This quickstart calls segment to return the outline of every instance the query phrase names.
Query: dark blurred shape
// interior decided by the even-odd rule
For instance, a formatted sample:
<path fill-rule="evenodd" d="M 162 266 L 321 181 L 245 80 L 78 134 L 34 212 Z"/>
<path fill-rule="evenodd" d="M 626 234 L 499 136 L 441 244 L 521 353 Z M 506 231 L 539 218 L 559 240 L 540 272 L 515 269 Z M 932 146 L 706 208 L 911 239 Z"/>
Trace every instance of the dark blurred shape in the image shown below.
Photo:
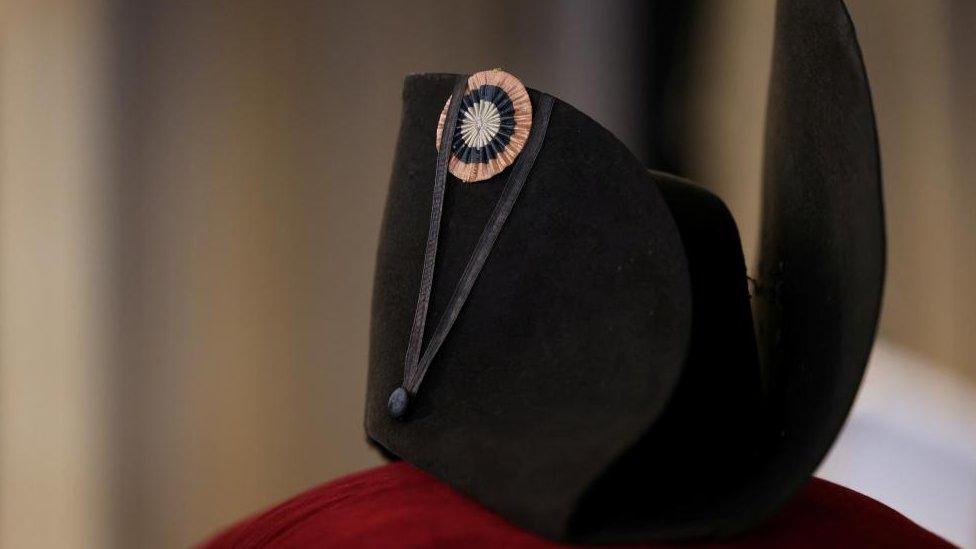
<path fill-rule="evenodd" d="M 695 59 L 692 53 L 696 36 L 695 27 L 701 24 L 702 4 L 700 0 L 658 0 L 641 4 L 640 16 L 644 22 L 634 47 L 643 54 L 643 64 L 639 71 L 644 105 L 636 108 L 644 110 L 644 127 L 647 143 L 645 163 L 650 168 L 682 176 L 689 175 L 688 149 L 691 132 L 688 114 L 693 96 L 688 93 L 691 85 L 691 65 Z"/>

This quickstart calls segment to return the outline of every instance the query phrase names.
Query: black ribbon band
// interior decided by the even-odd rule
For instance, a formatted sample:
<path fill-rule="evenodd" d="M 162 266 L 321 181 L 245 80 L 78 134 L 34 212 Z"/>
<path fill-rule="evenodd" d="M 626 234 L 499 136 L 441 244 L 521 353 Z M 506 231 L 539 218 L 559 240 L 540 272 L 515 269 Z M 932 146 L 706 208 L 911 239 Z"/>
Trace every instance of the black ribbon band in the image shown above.
<path fill-rule="evenodd" d="M 421 357 L 420 348 L 423 337 L 433 281 L 433 274 L 440 229 L 448 167 L 461 100 L 466 90 L 467 78 L 461 77 L 455 86 L 441 136 L 441 146 L 438 152 L 433 191 L 432 208 L 419 295 L 405 361 L 403 385 L 392 393 L 388 402 L 391 415 L 399 418 L 405 413 L 410 396 L 416 395 L 430 365 L 448 334 L 466 301 L 475 282 L 504 224 L 508 217 L 542 147 L 554 101 L 551 96 L 543 94 L 536 109 L 528 141 L 515 163 L 500 197 L 464 269 L 453 294 L 432 335 L 426 349 Z"/>

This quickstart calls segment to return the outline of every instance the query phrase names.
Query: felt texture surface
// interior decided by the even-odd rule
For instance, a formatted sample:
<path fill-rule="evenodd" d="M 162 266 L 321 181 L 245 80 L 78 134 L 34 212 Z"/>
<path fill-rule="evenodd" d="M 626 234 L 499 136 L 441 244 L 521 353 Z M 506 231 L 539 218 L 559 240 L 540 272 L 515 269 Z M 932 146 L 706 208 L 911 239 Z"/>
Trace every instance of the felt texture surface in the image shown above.
<path fill-rule="evenodd" d="M 590 489 L 575 512 L 569 539 L 606 542 L 627 540 L 676 539 L 711 536 L 710 521 L 702 527 L 700 520 L 701 503 L 711 501 L 714 494 L 737 487 L 739 473 L 759 458 L 768 429 L 763 413 L 763 394 L 751 316 L 745 267 L 737 228 L 727 207 L 714 195 L 685 181 L 666 174 L 654 173 L 655 179 L 675 220 L 685 248 L 692 291 L 692 333 L 679 382 L 664 411 L 640 442 L 623 455 Z"/>
<path fill-rule="evenodd" d="M 698 525 L 697 502 L 728 482 L 737 465 L 756 456 L 760 427 L 761 388 L 741 246 L 734 222 L 722 202 L 706 191 L 666 174 L 647 172 L 611 134 L 571 106 L 557 101 L 541 155 L 468 301 L 404 421 L 389 418 L 385 398 L 399 383 L 425 240 L 433 167 L 429 127 L 455 79 L 449 75 L 418 75 L 405 82 L 403 123 L 381 240 L 375 286 L 367 429 L 370 437 L 389 452 L 435 474 L 519 524 L 555 539 L 598 541 L 706 536 L 712 533 Z M 499 194 L 508 171 L 482 184 L 449 181 L 428 322 L 437 322 Z"/>
<path fill-rule="evenodd" d="M 206 549 L 277 547 L 352 547 L 495 548 L 501 547 L 536 548 L 565 547 L 519 528 L 431 476 L 404 462 L 398 462 L 341 478 L 312 489 L 228 528 L 201 545 Z M 660 544 L 628 547 L 711 547 L 734 548 L 776 547 L 804 548 L 841 547 L 942 548 L 951 545 L 885 505 L 858 493 L 827 481 L 814 478 L 768 523 L 746 535 L 720 543 L 670 545 Z"/>
<path fill-rule="evenodd" d="M 561 101 L 555 102 L 545 143 L 531 173 L 467 301 L 403 421 L 391 419 L 386 408 L 387 395 L 401 383 L 405 349 L 418 290 L 430 205 L 434 163 L 434 129 L 439 111 L 456 77 L 449 75 L 417 75 L 405 81 L 403 119 L 381 236 L 374 295 L 366 423 L 369 436 L 389 451 L 442 478 L 520 524 L 555 538 L 564 538 L 579 496 L 626 450 L 637 442 L 663 409 L 676 384 L 686 354 L 691 322 L 691 299 L 686 259 L 676 226 L 653 179 L 619 141 L 588 117 Z M 483 183 L 467 184 L 449 177 L 427 325 L 436 324 L 511 169 Z"/>
<path fill-rule="evenodd" d="M 431 199 L 437 119 L 455 75 L 414 75 L 404 81 L 402 120 L 377 257 L 366 412 L 367 437 L 386 455 L 403 459 L 441 479 L 512 522 L 551 539 L 602 542 L 725 538 L 754 527 L 769 517 L 804 485 L 835 439 L 856 393 L 874 336 L 884 273 L 884 234 L 876 135 L 867 81 L 851 22 L 838 0 L 782 0 L 778 6 L 767 125 L 761 262 L 752 313 L 737 228 L 720 200 L 683 180 L 645 169 L 612 134 L 568 104 L 556 100 L 546 142 L 507 223 L 452 330 L 403 420 L 389 418 L 386 398 L 402 381 L 404 355 L 417 296 Z M 435 325 L 502 189 L 510 170 L 473 185 L 449 177 L 428 324 Z"/>

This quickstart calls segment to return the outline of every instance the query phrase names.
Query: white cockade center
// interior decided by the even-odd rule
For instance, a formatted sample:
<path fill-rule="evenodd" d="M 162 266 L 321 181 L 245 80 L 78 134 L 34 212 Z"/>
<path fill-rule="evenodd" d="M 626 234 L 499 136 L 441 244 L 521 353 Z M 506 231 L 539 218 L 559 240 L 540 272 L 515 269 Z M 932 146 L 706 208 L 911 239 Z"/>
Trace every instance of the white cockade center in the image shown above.
<path fill-rule="evenodd" d="M 470 108 L 464 111 L 460 129 L 462 139 L 466 145 L 472 148 L 480 148 L 490 143 L 498 133 L 500 126 L 500 114 L 496 106 L 490 101 L 480 100 Z"/>

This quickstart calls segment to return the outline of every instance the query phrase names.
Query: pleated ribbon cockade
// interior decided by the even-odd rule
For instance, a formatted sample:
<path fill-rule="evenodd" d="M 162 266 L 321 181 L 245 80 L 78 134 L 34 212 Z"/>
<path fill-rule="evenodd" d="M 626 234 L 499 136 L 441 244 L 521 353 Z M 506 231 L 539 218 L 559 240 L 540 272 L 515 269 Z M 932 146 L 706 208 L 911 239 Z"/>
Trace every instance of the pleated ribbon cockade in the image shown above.
<path fill-rule="evenodd" d="M 511 165 L 526 144 L 532 126 L 532 107 L 527 90 L 515 76 L 498 69 L 476 73 L 468 78 L 466 91 L 460 101 L 460 110 L 450 146 L 451 156 L 448 162 L 449 172 L 465 182 L 475 182 L 487 180 Z M 448 105 L 446 102 L 439 119 L 435 143 L 440 147 L 448 112 Z"/>

